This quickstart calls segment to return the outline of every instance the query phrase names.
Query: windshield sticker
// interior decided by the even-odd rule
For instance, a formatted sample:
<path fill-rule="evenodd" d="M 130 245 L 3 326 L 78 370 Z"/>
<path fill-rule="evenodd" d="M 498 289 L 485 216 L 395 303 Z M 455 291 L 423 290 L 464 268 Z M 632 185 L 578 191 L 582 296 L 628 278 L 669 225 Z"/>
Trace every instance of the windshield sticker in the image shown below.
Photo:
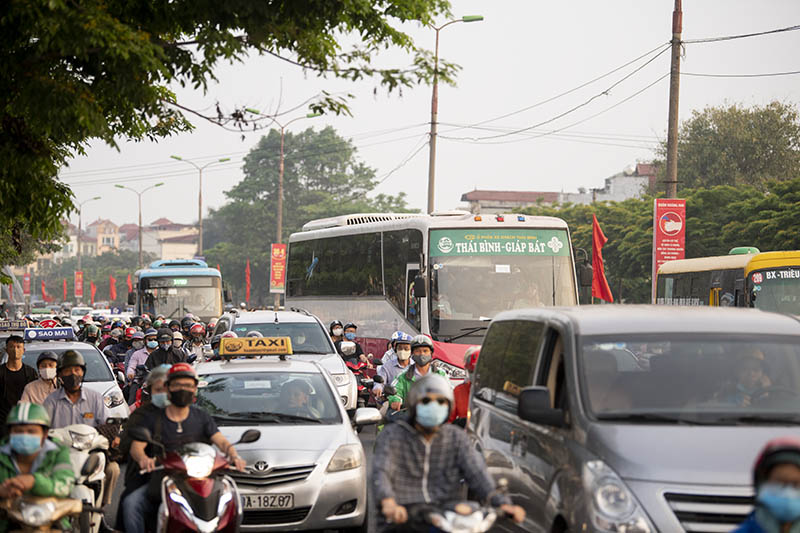
<path fill-rule="evenodd" d="M 511 269 L 509 264 L 498 264 L 496 265 L 495 266 L 495 272 L 498 273 L 510 273 Z"/>
<path fill-rule="evenodd" d="M 570 255 L 566 232 L 562 230 L 548 229 L 508 229 L 498 228 L 489 229 L 433 230 L 430 234 L 430 252 L 432 256 L 473 256 L 480 255 L 507 256 L 523 255 L 566 256 Z"/>
<path fill-rule="evenodd" d="M 752 275 L 752 279 L 753 283 L 758 284 L 762 283 L 763 281 L 763 277 L 762 273 L 758 272 L 757 272 Z"/>
<path fill-rule="evenodd" d="M 263 380 L 256 381 L 244 381 L 244 389 L 271 389 L 272 385 L 271 381 Z"/>

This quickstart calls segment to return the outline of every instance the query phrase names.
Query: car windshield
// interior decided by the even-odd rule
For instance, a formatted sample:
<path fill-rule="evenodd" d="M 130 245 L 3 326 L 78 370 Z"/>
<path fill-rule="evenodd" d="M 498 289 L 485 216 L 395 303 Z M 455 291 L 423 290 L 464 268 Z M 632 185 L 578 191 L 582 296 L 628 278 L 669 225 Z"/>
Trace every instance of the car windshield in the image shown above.
<path fill-rule="evenodd" d="M 215 374 L 201 376 L 198 388 L 197 404 L 211 414 L 219 424 L 253 425 L 258 424 L 338 424 L 342 421 L 336 399 L 322 373 L 269 372 Z"/>
<path fill-rule="evenodd" d="M 86 372 L 84 376 L 84 382 L 104 382 L 115 381 L 105 357 L 98 350 L 87 344 L 85 347 L 77 348 L 71 347 L 70 349 L 77 351 L 83 356 L 86 364 Z M 28 365 L 33 368 L 37 368 L 37 359 L 40 353 L 50 350 L 54 352 L 60 357 L 66 350 L 64 347 L 60 348 L 57 340 L 52 342 L 37 344 L 33 346 L 26 345 L 23 357 L 23 363 Z"/>
<path fill-rule="evenodd" d="M 243 337 L 253 330 L 265 337 L 290 337 L 292 342 L 292 349 L 294 353 L 326 354 L 334 352 L 328 337 L 323 329 L 316 322 L 284 323 L 268 322 L 264 323 L 247 324 L 235 323 L 232 329 L 239 337 Z"/>
<path fill-rule="evenodd" d="M 657 421 L 672 423 L 697 423 L 720 424 L 755 423 L 795 424 L 800 422 L 800 345 L 796 338 L 776 337 L 681 335 L 589 337 L 582 342 L 580 361 L 582 387 L 586 408 L 600 420 Z"/>
<path fill-rule="evenodd" d="M 755 307 L 764 310 L 792 314 L 800 314 L 800 268 L 795 267 L 783 268 L 758 271 L 750 275 L 753 285 L 753 299 Z"/>

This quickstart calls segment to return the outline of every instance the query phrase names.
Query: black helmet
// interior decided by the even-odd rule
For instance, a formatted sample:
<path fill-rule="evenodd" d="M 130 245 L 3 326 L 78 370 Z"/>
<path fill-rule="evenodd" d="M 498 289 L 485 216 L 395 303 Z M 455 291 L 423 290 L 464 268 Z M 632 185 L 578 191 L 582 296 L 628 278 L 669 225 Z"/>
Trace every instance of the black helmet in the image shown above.
<path fill-rule="evenodd" d="M 357 329 L 358 329 L 357 325 L 351 322 L 348 322 L 348 323 L 344 325 L 344 329 L 346 330 L 350 328 Z"/>
<path fill-rule="evenodd" d="M 138 316 L 133 316 L 131 319 L 131 325 L 134 327 L 142 327 L 143 321 L 142 317 Z"/>
<path fill-rule="evenodd" d="M 424 335 L 416 335 L 411 342 L 411 347 L 412 353 L 415 348 L 420 347 L 426 347 L 430 348 L 432 354 L 434 351 L 434 346 L 432 340 L 428 336 Z"/>
<path fill-rule="evenodd" d="M 58 364 L 58 357 L 56 353 L 52 351 L 44 351 L 38 356 L 37 361 L 37 367 L 42 361 L 46 360 L 50 360 L 54 361 Z"/>
<path fill-rule="evenodd" d="M 166 328 L 160 328 L 157 334 L 157 338 L 158 342 L 165 342 L 167 341 L 172 342 L 173 338 L 173 330 Z"/>
<path fill-rule="evenodd" d="M 78 366 L 82 368 L 85 374 L 86 368 L 85 360 L 82 355 L 78 352 L 74 350 L 68 350 L 63 353 L 58 361 L 58 365 L 57 367 L 59 371 L 65 368 L 74 366 Z"/>
<path fill-rule="evenodd" d="M 329 332 L 332 333 L 335 326 L 336 327 L 343 327 L 342 322 L 338 320 L 335 320 L 331 322 L 329 326 Z"/>
<path fill-rule="evenodd" d="M 174 328 L 173 327 L 173 326 L 177 326 L 180 330 L 181 324 L 179 321 L 173 319 L 173 320 L 170 321 L 167 327 L 170 329 Z"/>
<path fill-rule="evenodd" d="M 182 329 L 189 329 L 195 322 L 191 317 L 187 316 L 181 320 L 180 324 Z"/>

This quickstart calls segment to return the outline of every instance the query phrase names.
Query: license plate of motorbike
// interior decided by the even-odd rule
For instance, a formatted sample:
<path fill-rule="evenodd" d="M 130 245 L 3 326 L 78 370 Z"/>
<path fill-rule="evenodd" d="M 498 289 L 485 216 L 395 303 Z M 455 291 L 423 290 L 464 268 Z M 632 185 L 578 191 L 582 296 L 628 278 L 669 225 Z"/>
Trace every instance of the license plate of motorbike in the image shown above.
<path fill-rule="evenodd" d="M 283 493 L 281 494 L 258 494 L 242 495 L 242 504 L 244 509 L 290 509 L 294 507 L 294 495 L 291 493 Z"/>

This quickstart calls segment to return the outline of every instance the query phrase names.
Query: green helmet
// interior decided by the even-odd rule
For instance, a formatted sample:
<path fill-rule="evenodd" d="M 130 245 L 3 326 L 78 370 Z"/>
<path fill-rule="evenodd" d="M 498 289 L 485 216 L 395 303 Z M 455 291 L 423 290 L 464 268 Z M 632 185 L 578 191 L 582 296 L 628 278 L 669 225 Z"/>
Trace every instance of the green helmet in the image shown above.
<path fill-rule="evenodd" d="M 82 355 L 78 352 L 74 350 L 66 350 L 61 356 L 58 362 L 58 367 L 57 367 L 59 371 L 65 368 L 73 366 L 78 366 L 82 368 L 85 374 L 86 368 L 85 360 Z"/>
<path fill-rule="evenodd" d="M 20 402 L 10 410 L 6 421 L 7 425 L 21 425 L 34 424 L 49 428 L 50 424 L 50 418 L 48 412 L 40 405 L 27 402 Z"/>
<path fill-rule="evenodd" d="M 92 324 L 91 324 L 87 326 L 86 327 L 86 331 L 87 335 L 93 336 L 97 336 L 98 335 L 100 330 L 99 329 L 96 325 Z"/>

